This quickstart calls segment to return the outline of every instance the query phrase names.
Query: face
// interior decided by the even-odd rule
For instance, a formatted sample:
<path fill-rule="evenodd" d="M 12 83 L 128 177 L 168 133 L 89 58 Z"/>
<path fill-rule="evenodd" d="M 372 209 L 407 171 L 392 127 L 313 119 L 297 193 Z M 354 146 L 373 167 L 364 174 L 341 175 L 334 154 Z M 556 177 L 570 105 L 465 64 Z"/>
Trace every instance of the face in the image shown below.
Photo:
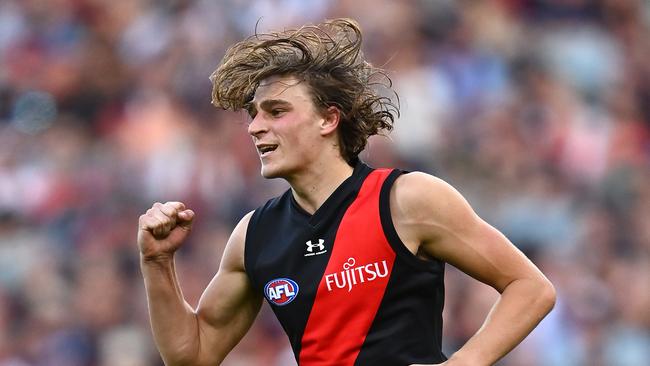
<path fill-rule="evenodd" d="M 325 118 L 318 113 L 312 100 L 307 84 L 291 76 L 275 76 L 262 81 L 257 89 L 249 109 L 249 113 L 252 119 L 247 131 L 251 135 L 261 161 L 261 173 L 266 178 L 288 178 L 305 170 L 317 159 L 325 142 L 324 133 Z"/>

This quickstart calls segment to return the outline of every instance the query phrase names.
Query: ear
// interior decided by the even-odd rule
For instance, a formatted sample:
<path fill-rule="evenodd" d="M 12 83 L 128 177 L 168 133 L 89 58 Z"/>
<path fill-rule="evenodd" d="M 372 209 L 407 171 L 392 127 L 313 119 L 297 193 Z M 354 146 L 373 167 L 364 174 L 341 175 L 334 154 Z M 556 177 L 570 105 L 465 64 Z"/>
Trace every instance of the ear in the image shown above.
<path fill-rule="evenodd" d="M 322 116 L 323 118 L 320 124 L 320 132 L 321 136 L 326 136 L 334 133 L 340 121 L 341 114 L 339 109 L 334 106 L 330 106 L 323 112 Z"/>

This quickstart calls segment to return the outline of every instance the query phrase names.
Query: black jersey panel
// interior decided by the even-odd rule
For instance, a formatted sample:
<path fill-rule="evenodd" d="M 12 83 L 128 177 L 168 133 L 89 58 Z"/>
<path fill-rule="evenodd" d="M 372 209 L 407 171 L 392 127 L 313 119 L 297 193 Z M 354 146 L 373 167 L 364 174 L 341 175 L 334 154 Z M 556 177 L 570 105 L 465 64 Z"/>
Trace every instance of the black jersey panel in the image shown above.
<path fill-rule="evenodd" d="M 403 366 L 413 364 L 439 363 L 447 359 L 441 351 L 442 319 L 442 311 L 444 300 L 444 287 L 442 274 L 436 274 L 426 271 L 415 272 L 412 266 L 404 262 L 402 258 L 398 257 L 395 261 L 389 282 L 380 306 L 357 359 L 354 365 L 361 366 L 379 365 L 386 366 Z"/>

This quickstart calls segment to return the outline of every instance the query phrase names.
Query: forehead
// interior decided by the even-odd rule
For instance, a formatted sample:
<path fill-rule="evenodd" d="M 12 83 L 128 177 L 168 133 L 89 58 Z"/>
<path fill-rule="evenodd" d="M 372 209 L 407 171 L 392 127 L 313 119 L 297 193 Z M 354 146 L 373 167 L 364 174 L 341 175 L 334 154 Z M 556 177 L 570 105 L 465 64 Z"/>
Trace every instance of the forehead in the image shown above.
<path fill-rule="evenodd" d="M 266 99 L 280 99 L 290 101 L 310 101 L 309 91 L 305 82 L 293 76 L 272 76 L 261 81 L 255 92 L 252 102 L 254 104 L 260 103 Z"/>

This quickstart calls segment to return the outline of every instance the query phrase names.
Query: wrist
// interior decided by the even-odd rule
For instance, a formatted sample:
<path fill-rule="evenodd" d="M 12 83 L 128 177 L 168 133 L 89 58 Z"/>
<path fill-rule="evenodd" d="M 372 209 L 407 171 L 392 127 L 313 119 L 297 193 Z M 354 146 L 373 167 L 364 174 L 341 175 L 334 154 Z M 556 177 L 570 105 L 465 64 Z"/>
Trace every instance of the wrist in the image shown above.
<path fill-rule="evenodd" d="M 140 261 L 142 265 L 167 265 L 172 262 L 173 262 L 174 258 L 174 254 L 166 253 L 151 255 L 146 255 L 140 252 Z"/>

